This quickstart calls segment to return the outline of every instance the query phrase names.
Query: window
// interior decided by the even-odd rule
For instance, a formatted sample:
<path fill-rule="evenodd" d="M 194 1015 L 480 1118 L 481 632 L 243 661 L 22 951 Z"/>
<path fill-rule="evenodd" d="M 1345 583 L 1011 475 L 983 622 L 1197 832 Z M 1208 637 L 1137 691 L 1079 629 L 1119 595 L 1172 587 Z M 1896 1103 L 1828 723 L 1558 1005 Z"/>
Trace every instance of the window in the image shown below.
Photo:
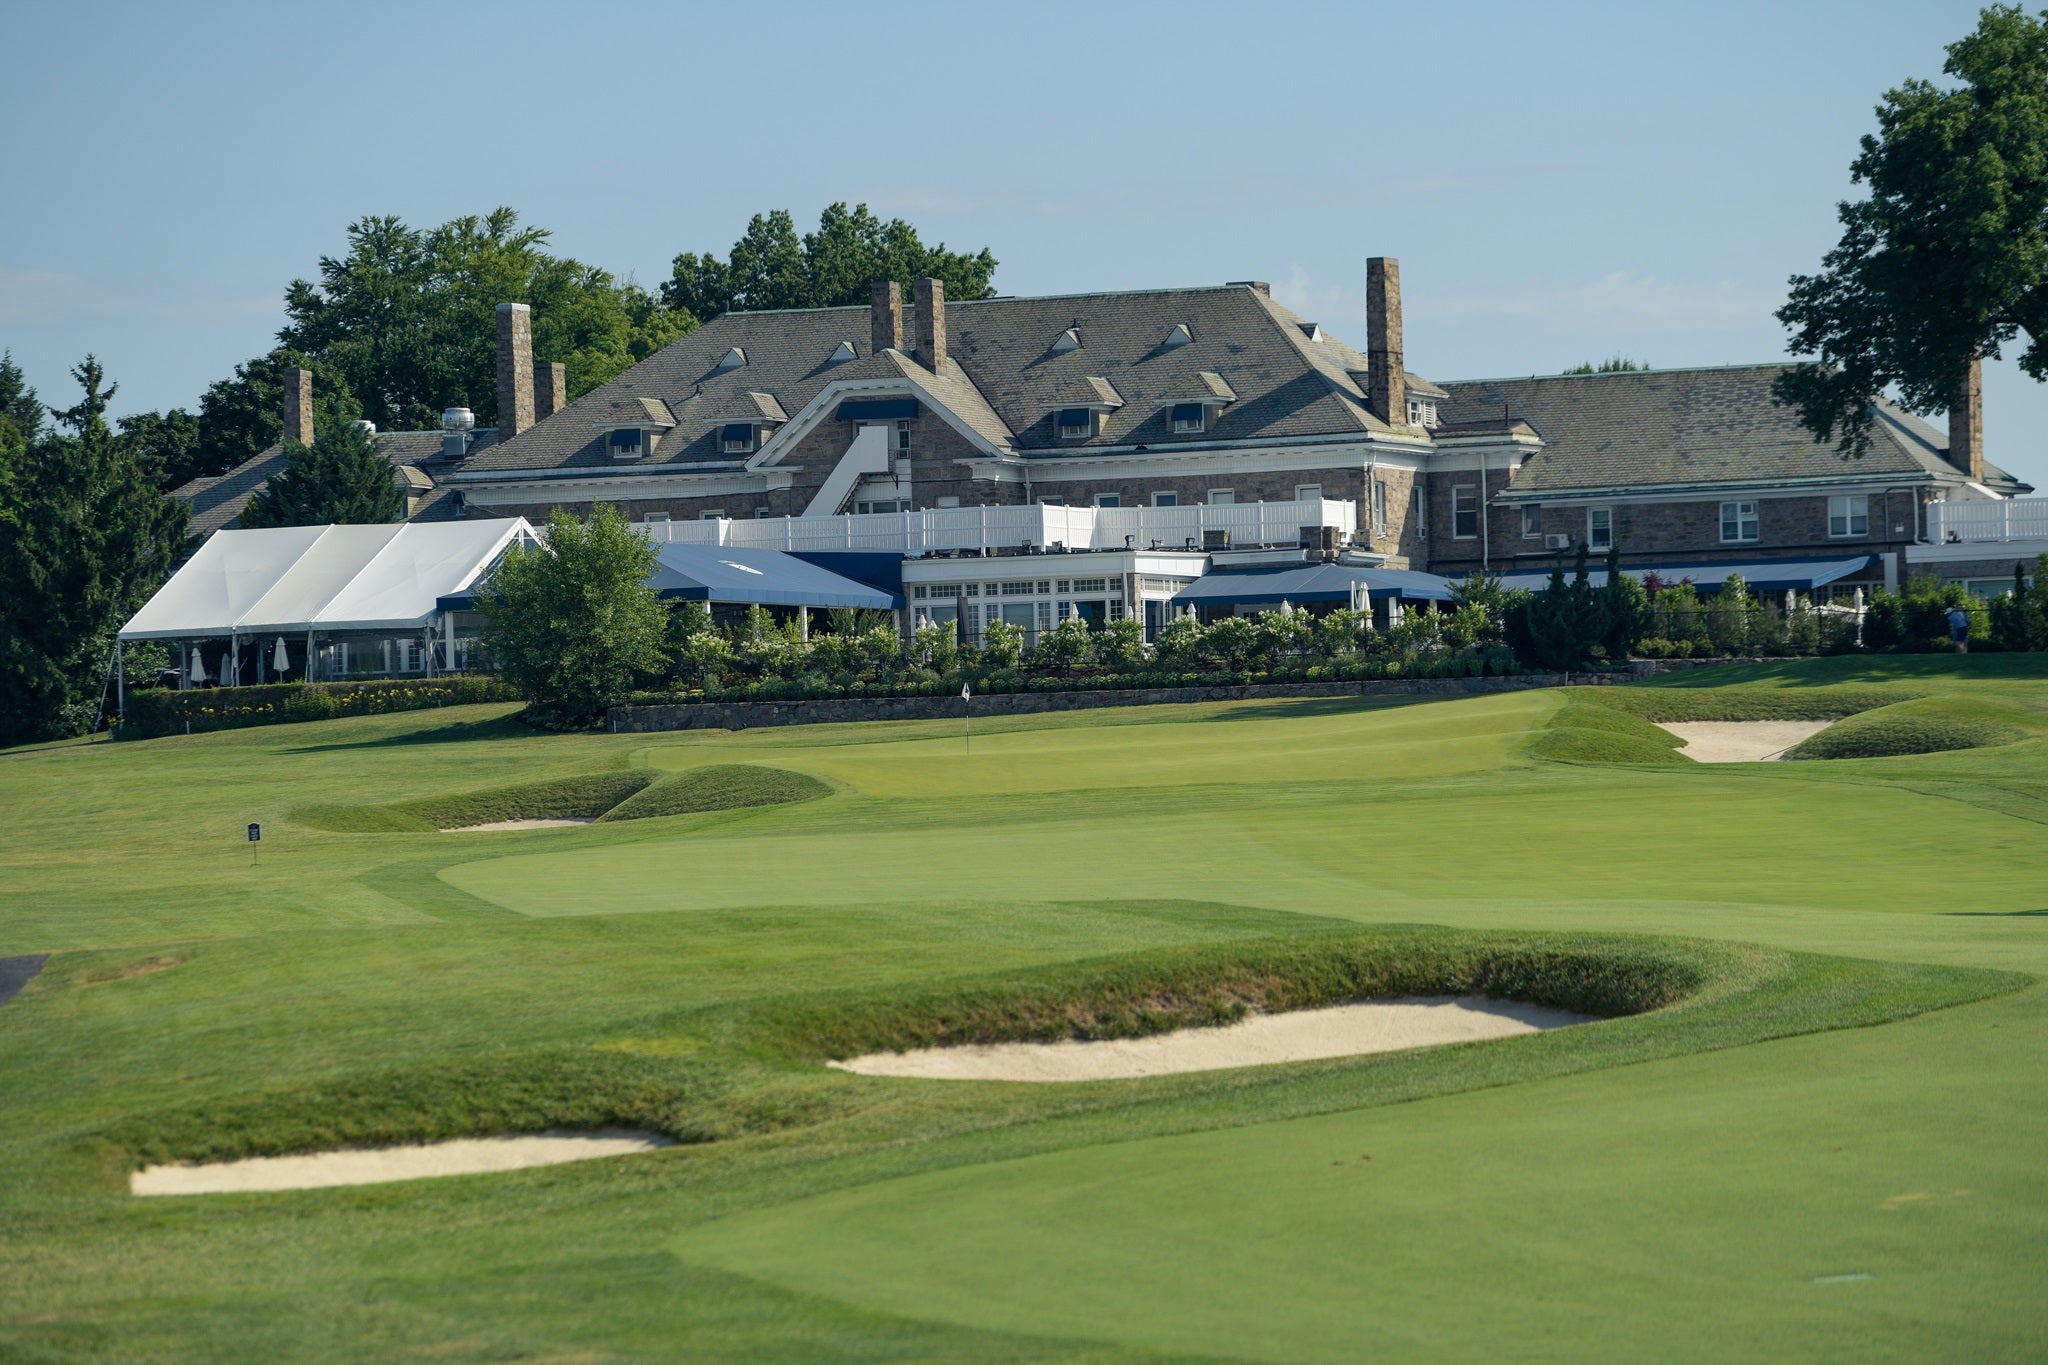
<path fill-rule="evenodd" d="M 1156 491 L 1151 494 L 1151 505 L 1155 507 L 1173 507 L 1178 506 L 1178 498 L 1176 493 L 1165 491 Z"/>
<path fill-rule="evenodd" d="M 1435 428 L 1440 424 L 1436 405 L 1432 400 L 1410 398 L 1407 403 L 1408 417 L 1408 425 Z"/>
<path fill-rule="evenodd" d="M 1199 403 L 1174 404 L 1171 410 L 1171 428 L 1174 434 L 1200 434 L 1206 430 L 1206 409 Z"/>
<path fill-rule="evenodd" d="M 1065 507 L 1067 502 L 1064 496 L 1054 495 L 1047 495 L 1037 498 L 1038 504 L 1042 506 Z"/>
<path fill-rule="evenodd" d="M 1033 594 L 1035 585 L 1032 581 L 1003 582 L 1000 586 L 1000 594 L 1005 597 L 1018 596 L 1029 596 Z"/>
<path fill-rule="evenodd" d="M 1541 506 L 1533 504 L 1525 504 L 1521 509 L 1521 536 L 1525 539 L 1539 538 L 1543 534 Z"/>
<path fill-rule="evenodd" d="M 635 429 L 611 430 L 606 441 L 613 459 L 638 459 L 646 452 L 642 431 Z"/>
<path fill-rule="evenodd" d="M 1427 500 L 1420 485 L 1411 488 L 1411 498 L 1412 520 L 1418 540 L 1428 540 L 1427 510 Z"/>
<path fill-rule="evenodd" d="M 725 519 L 727 515 L 725 509 L 711 509 L 700 512 L 700 520 L 709 521 Z"/>
<path fill-rule="evenodd" d="M 1721 542 L 1726 543 L 1756 542 L 1759 538 L 1758 504 L 1753 501 L 1728 501 L 1720 504 Z"/>
<path fill-rule="evenodd" d="M 1087 440 L 1094 434 L 1095 413 L 1089 409 L 1068 409 L 1060 411 L 1057 417 L 1058 438 L 1062 440 Z"/>
<path fill-rule="evenodd" d="M 1478 535 L 1479 512 L 1478 507 L 1478 491 L 1476 485 L 1459 485 L 1452 488 L 1452 536 L 1457 539 L 1475 539 Z"/>
<path fill-rule="evenodd" d="M 1373 531 L 1378 534 L 1384 534 L 1387 528 L 1387 509 L 1388 487 L 1384 480 L 1374 480 L 1371 487 L 1370 518 Z"/>
<path fill-rule="evenodd" d="M 1868 513 L 1868 499 L 1866 495 L 1832 496 L 1829 500 L 1829 536 L 1834 537 L 1863 537 L 1869 534 Z"/>
<path fill-rule="evenodd" d="M 1101 508 L 1117 508 L 1122 505 L 1120 494 L 1114 493 L 1100 493 L 1095 495 L 1093 501 L 1095 506 Z"/>
<path fill-rule="evenodd" d="M 721 449 L 724 454 L 740 454 L 751 453 L 755 447 L 755 436 L 756 428 L 749 423 L 725 424 L 721 429 Z"/>
<path fill-rule="evenodd" d="M 895 423 L 895 437 L 894 448 L 898 456 L 909 457 L 911 446 L 911 422 L 907 420 L 900 420 Z"/>
<path fill-rule="evenodd" d="M 648 512 L 643 515 L 642 520 L 644 524 L 665 524 L 671 519 L 668 512 Z"/>
<path fill-rule="evenodd" d="M 1073 579 L 1071 590 L 1076 593 L 1101 593 L 1109 591 L 1107 578 Z"/>
<path fill-rule="evenodd" d="M 1602 507 L 1588 508 L 1587 517 L 1587 546 L 1589 550 L 1604 552 L 1613 547 L 1613 529 L 1611 509 Z"/>
<path fill-rule="evenodd" d="M 764 519 L 769 518 L 772 514 L 772 508 L 765 506 L 759 506 L 754 509 L 754 515 L 755 519 Z"/>
<path fill-rule="evenodd" d="M 940 508 L 958 508 L 960 504 L 959 498 L 955 496 L 941 496 L 936 501 L 936 506 Z"/>
<path fill-rule="evenodd" d="M 1235 503 L 1235 490 L 1231 488 L 1215 488 L 1207 490 L 1207 503 L 1212 506 L 1225 505 L 1231 505 Z"/>

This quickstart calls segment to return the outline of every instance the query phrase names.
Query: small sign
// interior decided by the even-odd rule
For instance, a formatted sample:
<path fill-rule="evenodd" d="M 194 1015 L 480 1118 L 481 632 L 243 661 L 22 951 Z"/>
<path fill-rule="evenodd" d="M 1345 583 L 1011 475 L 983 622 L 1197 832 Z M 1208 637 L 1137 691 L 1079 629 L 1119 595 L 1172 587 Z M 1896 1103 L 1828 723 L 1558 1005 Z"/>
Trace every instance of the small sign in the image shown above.
<path fill-rule="evenodd" d="M 261 828 L 259 823 L 250 823 L 247 827 L 247 837 L 249 842 L 254 843 L 260 842 L 261 836 Z"/>

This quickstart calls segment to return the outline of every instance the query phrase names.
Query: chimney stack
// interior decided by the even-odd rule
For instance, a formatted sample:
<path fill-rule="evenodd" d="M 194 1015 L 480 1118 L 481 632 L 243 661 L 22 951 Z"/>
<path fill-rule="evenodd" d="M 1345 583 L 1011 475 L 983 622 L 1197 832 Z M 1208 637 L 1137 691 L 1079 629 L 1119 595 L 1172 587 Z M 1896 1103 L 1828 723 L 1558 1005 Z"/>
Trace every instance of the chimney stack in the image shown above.
<path fill-rule="evenodd" d="M 918 280 L 914 287 L 914 300 L 917 316 L 918 357 L 921 363 L 934 372 L 943 371 L 947 362 L 947 339 L 943 282 L 933 278 Z"/>
<path fill-rule="evenodd" d="M 901 288 L 895 280 L 875 282 L 872 289 L 871 318 L 871 353 L 877 354 L 886 349 L 903 350 L 903 326 Z"/>
<path fill-rule="evenodd" d="M 1963 383 L 1951 407 L 1948 419 L 1949 433 L 1949 459 L 1974 482 L 1983 483 L 1985 479 L 1985 458 L 1983 446 L 1983 410 L 1981 354 L 1972 353 Z"/>
<path fill-rule="evenodd" d="M 282 417 L 283 425 L 282 440 L 294 441 L 303 446 L 310 446 L 314 439 L 314 422 L 311 371 L 299 368 L 284 371 Z"/>
<path fill-rule="evenodd" d="M 1377 256 L 1367 261 L 1368 399 L 1373 412 L 1390 426 L 1408 425 L 1402 315 L 1398 260 Z"/>
<path fill-rule="evenodd" d="M 498 428 L 500 439 L 516 436 L 534 424 L 534 382 L 530 306 L 522 303 L 502 303 L 496 306 Z"/>
<path fill-rule="evenodd" d="M 568 406 L 565 364 L 557 363 L 537 363 L 533 368 L 535 422 L 544 420 Z"/>

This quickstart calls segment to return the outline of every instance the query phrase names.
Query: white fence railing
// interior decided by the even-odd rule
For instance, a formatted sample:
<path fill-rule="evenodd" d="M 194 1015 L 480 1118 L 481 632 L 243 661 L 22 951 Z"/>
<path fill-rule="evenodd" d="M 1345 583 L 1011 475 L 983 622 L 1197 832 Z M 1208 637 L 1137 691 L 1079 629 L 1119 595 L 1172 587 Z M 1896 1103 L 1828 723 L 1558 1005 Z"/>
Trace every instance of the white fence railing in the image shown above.
<path fill-rule="evenodd" d="M 2048 497 L 1942 502 L 1929 505 L 1929 539 L 1938 544 L 1952 543 L 1993 542 L 2048 538 Z"/>
<path fill-rule="evenodd" d="M 1333 527 L 1346 536 L 1355 531 L 1357 508 L 1352 502 L 1327 499 L 1221 505 L 1109 508 L 1034 505 L 932 509 L 902 513 L 649 523 L 645 528 L 657 542 L 805 551 L 880 551 L 916 555 L 939 551 L 996 551 L 1061 546 L 1070 550 L 1202 548 L 1210 532 L 1225 532 L 1229 546 L 1294 545 L 1305 526 Z"/>

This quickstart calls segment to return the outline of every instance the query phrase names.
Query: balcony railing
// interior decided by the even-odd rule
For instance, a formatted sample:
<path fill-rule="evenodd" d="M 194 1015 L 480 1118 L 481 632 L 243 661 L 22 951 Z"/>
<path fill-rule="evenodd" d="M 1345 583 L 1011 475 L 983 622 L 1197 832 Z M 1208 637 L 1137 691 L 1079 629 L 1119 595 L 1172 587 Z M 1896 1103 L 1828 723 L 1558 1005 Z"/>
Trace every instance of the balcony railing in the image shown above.
<path fill-rule="evenodd" d="M 1934 503 L 1929 506 L 1929 538 L 1936 543 L 1969 543 L 2048 539 L 2048 497 L 1961 501 Z"/>
<path fill-rule="evenodd" d="M 657 542 L 805 551 L 879 551 L 913 555 L 965 551 L 983 554 L 1039 550 L 1199 549 L 1226 536 L 1229 547 L 1296 545 L 1304 527 L 1333 527 L 1346 536 L 1356 530 L 1356 505 L 1347 501 L 1325 499 L 1221 505 L 1109 508 L 1034 505 L 931 509 L 901 513 L 649 523 L 645 528 Z"/>

